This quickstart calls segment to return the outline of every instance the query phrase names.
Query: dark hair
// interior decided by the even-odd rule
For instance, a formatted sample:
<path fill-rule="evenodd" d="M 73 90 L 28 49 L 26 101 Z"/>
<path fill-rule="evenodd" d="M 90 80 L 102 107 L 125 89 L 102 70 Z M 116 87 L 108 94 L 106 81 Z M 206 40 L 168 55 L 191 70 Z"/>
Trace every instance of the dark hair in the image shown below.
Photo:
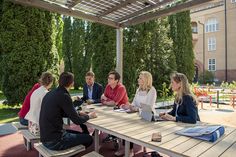
<path fill-rule="evenodd" d="M 120 78 L 120 74 L 116 71 L 110 71 L 108 75 L 112 75 L 111 74 L 115 76 L 115 80 L 118 80 L 119 82 Z"/>
<path fill-rule="evenodd" d="M 48 86 L 49 84 L 53 82 L 54 78 L 52 74 L 49 72 L 43 72 L 39 80 L 39 83 L 44 86 Z"/>
<path fill-rule="evenodd" d="M 96 77 L 95 76 L 95 75 L 92 71 L 88 71 L 86 74 L 86 76 Z"/>
<path fill-rule="evenodd" d="M 60 74 L 62 75 L 59 76 L 59 86 L 65 87 L 69 87 L 74 81 L 74 75 L 72 73 L 68 72 L 64 72 Z"/>

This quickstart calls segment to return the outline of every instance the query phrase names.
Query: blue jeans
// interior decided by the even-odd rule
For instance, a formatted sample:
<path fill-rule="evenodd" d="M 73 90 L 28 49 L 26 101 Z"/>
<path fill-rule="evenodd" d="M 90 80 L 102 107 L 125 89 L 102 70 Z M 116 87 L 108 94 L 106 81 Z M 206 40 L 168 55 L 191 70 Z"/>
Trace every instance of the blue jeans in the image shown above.
<path fill-rule="evenodd" d="M 23 118 L 19 118 L 21 126 L 22 125 L 28 126 L 28 120 L 27 120 Z"/>
<path fill-rule="evenodd" d="M 48 149 L 55 150 L 63 150 L 79 145 L 84 145 L 86 148 L 90 146 L 93 142 L 93 137 L 88 134 L 84 134 L 76 131 L 70 130 L 66 130 L 63 134 L 63 136 L 59 139 L 48 142 L 42 142 L 44 146 L 48 148 Z"/>

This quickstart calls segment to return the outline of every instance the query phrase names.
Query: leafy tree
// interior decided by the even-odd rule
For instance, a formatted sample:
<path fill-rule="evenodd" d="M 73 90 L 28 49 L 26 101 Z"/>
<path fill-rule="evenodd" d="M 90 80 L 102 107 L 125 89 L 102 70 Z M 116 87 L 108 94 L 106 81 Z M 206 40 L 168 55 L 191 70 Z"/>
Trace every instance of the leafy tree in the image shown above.
<path fill-rule="evenodd" d="M 167 19 L 157 19 L 159 20 L 151 21 L 149 22 L 147 28 L 149 30 L 148 34 L 149 42 L 147 47 L 147 51 L 148 53 L 144 61 L 145 63 L 145 69 L 152 73 L 153 77 L 153 84 L 156 88 L 157 90 L 162 88 L 162 85 L 165 81 L 165 83 L 169 84 L 170 80 L 169 76 L 172 72 L 176 70 L 176 62 L 175 57 L 173 52 L 172 41 L 168 36 L 169 28 Z"/>
<path fill-rule="evenodd" d="M 57 54 L 53 50 L 53 42 L 52 37 L 53 33 L 53 29 L 52 25 L 53 21 L 53 15 L 49 12 L 38 9 L 32 8 L 14 4 L 8 1 L 3 1 L 3 11 L 2 20 L 0 24 L 0 43 L 5 46 L 2 49 L 2 59 L 1 63 L 2 67 L 3 83 L 2 81 L 4 95 L 6 96 L 9 103 L 18 103 L 22 102 L 27 92 L 38 79 L 42 72 L 52 68 L 56 61 L 53 60 L 55 54 Z"/>
<path fill-rule="evenodd" d="M 134 96 L 135 91 L 137 88 L 137 79 L 140 71 L 144 70 L 148 71 L 152 74 L 153 78 L 153 84 L 157 90 L 162 88 L 162 85 L 164 82 L 169 83 L 169 77 L 170 73 L 176 69 L 175 58 L 173 54 L 172 47 L 172 40 L 168 38 L 168 34 L 169 30 L 168 23 L 166 19 L 156 20 L 152 21 L 128 28 L 125 32 L 125 36 L 124 65 L 124 83 L 129 93 L 130 98 Z"/>
<path fill-rule="evenodd" d="M 72 39 L 71 41 L 72 30 L 71 17 L 69 16 L 64 16 L 63 21 L 64 19 L 64 24 L 62 40 L 63 42 L 62 47 L 62 51 L 63 57 L 65 68 L 64 70 L 67 71 L 73 72 L 72 67 L 72 58 L 71 43 Z"/>
<path fill-rule="evenodd" d="M 175 54 L 177 67 L 177 71 L 186 74 L 186 75 L 190 82 L 193 80 L 194 74 L 194 55 L 192 41 L 192 35 L 191 26 L 190 21 L 191 23 L 190 16 L 190 11 L 184 11 L 186 12 L 181 12 L 176 14 L 169 17 L 169 21 L 171 29 L 170 32 L 170 36 L 173 40 L 173 47 Z"/>

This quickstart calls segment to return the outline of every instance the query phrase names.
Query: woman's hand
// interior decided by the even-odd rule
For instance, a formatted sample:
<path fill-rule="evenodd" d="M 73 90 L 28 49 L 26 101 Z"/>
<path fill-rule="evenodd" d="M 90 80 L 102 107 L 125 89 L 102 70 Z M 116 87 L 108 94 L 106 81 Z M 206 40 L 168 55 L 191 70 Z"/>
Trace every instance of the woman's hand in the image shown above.
<path fill-rule="evenodd" d="M 176 117 L 173 116 L 169 114 L 165 113 L 164 115 L 160 116 L 162 119 L 170 121 L 176 121 Z"/>
<path fill-rule="evenodd" d="M 160 117 L 166 114 L 165 112 L 160 112 L 159 115 Z"/>
<path fill-rule="evenodd" d="M 124 104 L 119 107 L 123 109 L 126 110 L 130 109 L 130 105 L 128 104 Z"/>

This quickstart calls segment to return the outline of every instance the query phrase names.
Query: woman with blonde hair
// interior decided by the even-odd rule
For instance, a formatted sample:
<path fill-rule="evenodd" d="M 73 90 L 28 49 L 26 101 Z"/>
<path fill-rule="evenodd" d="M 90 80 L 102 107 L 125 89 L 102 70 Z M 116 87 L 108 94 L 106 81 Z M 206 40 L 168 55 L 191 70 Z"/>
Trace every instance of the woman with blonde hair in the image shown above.
<path fill-rule="evenodd" d="M 156 90 L 153 86 L 152 84 L 153 80 L 151 73 L 147 71 L 141 71 L 138 80 L 138 84 L 139 86 L 137 90 L 134 98 L 132 103 L 127 105 L 127 104 L 121 106 L 121 108 L 125 109 L 129 109 L 132 111 L 140 111 L 141 114 L 141 104 L 149 105 L 152 106 L 152 110 L 155 115 L 156 113 L 154 106 L 156 101 L 157 95 Z M 123 153 L 124 155 L 124 150 L 120 150 L 115 153 L 116 156 L 121 156 Z M 130 156 L 133 156 L 133 143 L 130 143 Z M 123 140 L 123 144 L 124 146 L 124 142 Z M 145 149 L 144 149 L 145 151 L 147 150 Z"/>
<path fill-rule="evenodd" d="M 141 107 L 141 104 L 144 104 L 152 106 L 153 113 L 156 114 L 156 112 L 154 106 L 156 101 L 157 95 L 156 89 L 153 87 L 152 83 L 153 81 L 151 73 L 147 71 L 141 71 L 138 80 L 138 84 L 139 86 L 137 90 L 134 98 L 133 101 L 130 106 L 122 106 L 122 108 L 128 108 L 128 107 L 133 111 L 140 111 Z"/>
<path fill-rule="evenodd" d="M 174 105 L 172 111 L 171 111 L 167 113 L 160 113 L 161 118 L 165 119 L 166 120 L 174 121 L 178 122 L 178 121 L 186 123 L 195 123 L 200 120 L 198 113 L 197 104 L 198 104 L 197 100 L 190 90 L 190 89 L 187 77 L 184 74 L 180 73 L 173 73 L 171 76 L 171 87 L 175 94 L 175 98 Z"/>

